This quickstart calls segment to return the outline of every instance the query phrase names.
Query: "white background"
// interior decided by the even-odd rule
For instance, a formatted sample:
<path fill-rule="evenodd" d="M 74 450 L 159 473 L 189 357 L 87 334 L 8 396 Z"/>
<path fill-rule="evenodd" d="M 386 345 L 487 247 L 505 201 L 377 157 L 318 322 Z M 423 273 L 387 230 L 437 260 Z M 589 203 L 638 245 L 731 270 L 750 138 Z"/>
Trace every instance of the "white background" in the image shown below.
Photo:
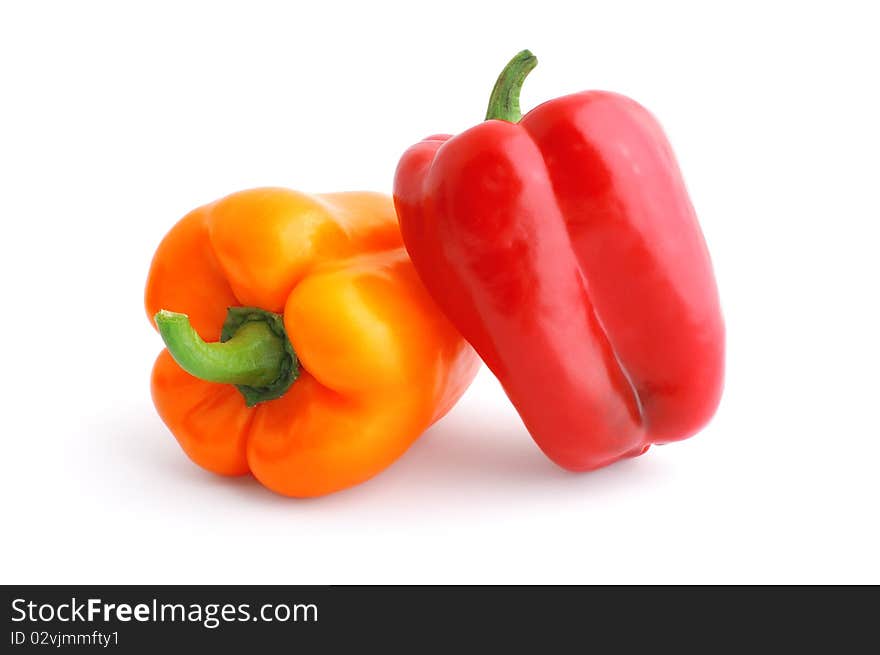
<path fill-rule="evenodd" d="M 877 23 L 868 3 L 602 3 L 505 1 L 454 3 L 236 3 L 4 2 L 0 11 L 0 226 L 2 444 L 0 578 L 4 583 L 725 582 L 880 582 L 878 523 L 880 432 L 877 425 L 880 251 L 880 110 Z M 541 60 L 525 86 L 522 107 L 584 88 L 612 89 L 635 97 L 661 120 L 677 152 L 715 262 L 729 332 L 728 373 L 723 403 L 712 424 L 696 437 L 590 475 L 568 474 L 543 459 L 493 378 L 484 370 L 459 405 L 389 470 L 356 489 L 305 502 L 275 496 L 248 478 L 229 482 L 191 465 L 152 408 L 147 378 L 161 343 L 143 314 L 142 291 L 152 252 L 165 232 L 187 210 L 233 191 L 259 185 L 283 185 L 308 191 L 371 189 L 389 191 L 397 158 L 409 144 L 431 133 L 460 131 L 482 119 L 491 84 L 508 58 L 526 46 Z"/>

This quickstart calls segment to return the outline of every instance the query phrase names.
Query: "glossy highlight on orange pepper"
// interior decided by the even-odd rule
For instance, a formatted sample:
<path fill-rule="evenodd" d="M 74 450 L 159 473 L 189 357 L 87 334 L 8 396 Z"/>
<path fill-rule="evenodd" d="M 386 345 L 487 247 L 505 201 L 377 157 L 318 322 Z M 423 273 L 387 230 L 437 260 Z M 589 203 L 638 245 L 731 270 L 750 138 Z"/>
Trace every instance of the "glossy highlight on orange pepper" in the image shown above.
<path fill-rule="evenodd" d="M 361 192 L 309 195 L 276 187 L 239 192 L 188 213 L 164 238 L 153 259 L 146 290 L 146 310 L 176 355 L 165 349 L 155 362 L 151 390 L 158 412 L 192 461 L 223 476 L 252 473 L 264 486 L 287 496 L 305 497 L 325 494 L 363 482 L 391 464 L 435 421 L 445 415 L 471 382 L 479 365 L 475 353 L 437 308 L 421 283 L 404 249 L 391 199 L 381 194 Z M 271 386 L 281 370 L 288 375 L 283 384 Z M 186 372 L 176 360 L 203 378 Z"/>

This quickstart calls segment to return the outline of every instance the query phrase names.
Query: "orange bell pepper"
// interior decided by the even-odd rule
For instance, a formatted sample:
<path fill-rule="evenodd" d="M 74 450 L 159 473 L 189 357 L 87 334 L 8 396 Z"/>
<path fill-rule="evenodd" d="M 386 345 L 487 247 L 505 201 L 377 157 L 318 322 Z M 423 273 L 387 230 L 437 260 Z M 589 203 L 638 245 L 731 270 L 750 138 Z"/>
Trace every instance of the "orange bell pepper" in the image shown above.
<path fill-rule="evenodd" d="M 436 307 L 418 277 L 403 247 L 391 198 L 375 193 L 304 194 L 277 187 L 239 192 L 188 213 L 164 238 L 153 259 L 146 290 L 146 310 L 168 346 L 158 357 L 152 375 L 152 395 L 159 414 L 193 462 L 223 476 L 252 473 L 263 485 L 283 495 L 303 497 L 325 494 L 360 483 L 389 466 L 432 424 L 448 411 L 475 377 L 478 357 Z"/>

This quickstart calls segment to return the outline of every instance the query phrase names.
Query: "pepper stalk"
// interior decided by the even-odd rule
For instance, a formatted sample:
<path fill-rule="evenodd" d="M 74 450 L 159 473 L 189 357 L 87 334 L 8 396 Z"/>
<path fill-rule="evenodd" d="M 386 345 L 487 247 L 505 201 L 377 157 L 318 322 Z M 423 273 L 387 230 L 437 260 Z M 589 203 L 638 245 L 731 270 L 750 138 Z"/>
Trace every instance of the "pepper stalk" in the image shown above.
<path fill-rule="evenodd" d="M 527 48 L 516 54 L 501 72 L 492 90 L 486 116 L 486 120 L 496 119 L 516 123 L 520 121 L 522 117 L 520 106 L 520 92 L 526 77 L 537 66 L 538 60 Z"/>
<path fill-rule="evenodd" d="M 181 368 L 195 377 L 210 382 L 236 385 L 244 397 L 248 407 L 282 396 L 299 376 L 300 371 L 298 359 L 286 334 L 281 316 L 258 308 L 232 307 L 228 311 L 219 342 L 209 343 L 204 341 L 193 328 L 186 314 L 162 310 L 155 315 L 156 324 L 170 354 Z"/>

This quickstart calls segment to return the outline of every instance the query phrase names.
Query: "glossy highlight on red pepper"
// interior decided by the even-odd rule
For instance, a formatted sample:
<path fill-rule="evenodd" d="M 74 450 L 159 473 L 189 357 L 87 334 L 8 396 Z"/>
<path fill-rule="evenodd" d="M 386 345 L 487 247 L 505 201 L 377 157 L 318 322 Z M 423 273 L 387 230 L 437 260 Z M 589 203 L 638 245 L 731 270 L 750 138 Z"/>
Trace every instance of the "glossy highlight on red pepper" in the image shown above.
<path fill-rule="evenodd" d="M 655 118 L 634 100 L 611 92 L 589 91 L 553 99 L 519 117 L 519 88 L 537 60 L 525 50 L 512 60 L 495 84 L 486 121 L 456 136 L 435 135 L 411 147 L 403 156 L 395 175 L 394 200 L 407 250 L 432 296 L 501 382 L 535 441 L 552 460 L 570 470 L 591 470 L 646 451 L 649 446 L 690 437 L 708 422 L 719 404 L 723 383 L 725 330 L 709 252 L 669 142 Z"/>

